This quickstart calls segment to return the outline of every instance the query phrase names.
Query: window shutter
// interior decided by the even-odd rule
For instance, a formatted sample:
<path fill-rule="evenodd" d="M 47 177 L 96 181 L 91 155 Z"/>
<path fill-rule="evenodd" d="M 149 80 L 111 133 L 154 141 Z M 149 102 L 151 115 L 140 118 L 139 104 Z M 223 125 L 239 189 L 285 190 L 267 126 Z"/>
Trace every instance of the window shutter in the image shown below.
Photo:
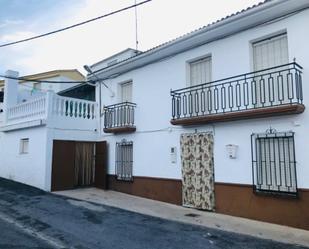
<path fill-rule="evenodd" d="M 211 73 L 212 69 L 211 62 L 211 57 L 207 57 L 200 60 L 196 61 L 190 63 L 190 82 L 191 86 L 205 83 L 210 82 L 212 77 Z"/>
<path fill-rule="evenodd" d="M 284 34 L 282 35 L 276 36 L 269 39 L 253 43 L 253 55 L 254 71 L 256 71 L 272 67 L 281 65 L 286 64 L 289 62 L 288 53 L 288 47 L 287 36 L 288 35 Z"/>
<path fill-rule="evenodd" d="M 122 102 L 132 102 L 132 82 L 129 82 L 121 84 L 121 94 Z"/>

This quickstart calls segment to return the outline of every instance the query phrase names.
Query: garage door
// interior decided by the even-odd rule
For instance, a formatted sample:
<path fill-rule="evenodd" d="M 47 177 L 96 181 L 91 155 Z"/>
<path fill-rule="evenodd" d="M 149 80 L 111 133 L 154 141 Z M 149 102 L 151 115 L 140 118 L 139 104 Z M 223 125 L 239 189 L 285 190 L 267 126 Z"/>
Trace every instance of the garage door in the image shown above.
<path fill-rule="evenodd" d="M 72 141 L 54 140 L 53 144 L 52 169 L 51 190 L 54 191 L 66 190 L 84 186 L 94 186 L 105 189 L 107 188 L 106 159 L 106 141 L 96 143 L 92 142 L 80 142 Z"/>

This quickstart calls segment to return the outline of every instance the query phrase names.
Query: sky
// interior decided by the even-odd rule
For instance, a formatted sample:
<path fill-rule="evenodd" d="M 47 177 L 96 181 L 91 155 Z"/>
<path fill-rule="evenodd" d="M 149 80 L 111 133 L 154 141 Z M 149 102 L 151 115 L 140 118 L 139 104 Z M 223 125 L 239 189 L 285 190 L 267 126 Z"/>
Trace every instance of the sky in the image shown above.
<path fill-rule="evenodd" d="M 7 47 L 0 48 L 0 75 L 9 69 L 19 71 L 20 75 L 24 75 L 59 69 L 77 69 L 86 74 L 82 65 L 91 65 L 129 47 L 135 48 L 135 11 L 133 9 L 63 32 L 28 42 Z M 118 9 L 134 4 L 135 0 L 0 0 L 0 44 L 14 41 L 54 30 L 105 14 Z M 137 31 L 139 44 L 137 49 L 144 51 L 215 21 L 261 1 L 259 0 L 153 0 L 137 8 L 138 27 Z"/>

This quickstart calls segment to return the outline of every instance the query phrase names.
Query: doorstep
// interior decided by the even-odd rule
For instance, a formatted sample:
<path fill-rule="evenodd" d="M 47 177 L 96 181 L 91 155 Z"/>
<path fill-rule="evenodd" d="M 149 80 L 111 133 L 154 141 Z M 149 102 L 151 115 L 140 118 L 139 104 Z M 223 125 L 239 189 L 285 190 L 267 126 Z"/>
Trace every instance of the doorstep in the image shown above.
<path fill-rule="evenodd" d="M 309 231 L 270 223 L 263 222 L 237 217 L 192 209 L 167 203 L 130 195 L 110 190 L 106 191 L 94 188 L 85 188 L 81 189 L 52 192 L 55 194 L 77 199 L 81 200 L 114 207 L 134 212 L 161 218 L 179 222 L 214 228 L 230 232 L 248 235 L 265 239 L 269 239 L 285 243 L 307 246 L 309 245 Z"/>

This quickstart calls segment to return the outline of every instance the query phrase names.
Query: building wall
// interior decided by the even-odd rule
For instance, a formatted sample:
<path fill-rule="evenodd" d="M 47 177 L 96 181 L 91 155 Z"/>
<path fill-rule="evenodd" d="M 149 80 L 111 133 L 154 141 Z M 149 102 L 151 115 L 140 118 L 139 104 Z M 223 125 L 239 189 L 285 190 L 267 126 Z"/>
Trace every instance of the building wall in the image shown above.
<path fill-rule="evenodd" d="M 41 189 L 48 190 L 45 180 L 46 175 L 47 137 L 47 129 L 44 127 L 37 127 L 7 132 L 0 132 L 0 156 L 1 160 L 0 165 L 0 176 L 9 179 L 37 187 Z M 29 153 L 25 154 L 20 154 L 20 139 L 24 138 L 29 138 Z"/>
<path fill-rule="evenodd" d="M 119 89 L 118 84 L 133 79 L 133 102 L 137 103 L 135 119 L 137 130 L 134 134 L 116 135 L 103 135 L 102 139 L 106 139 L 110 146 L 109 162 L 110 166 L 109 173 L 114 174 L 114 144 L 123 138 L 134 141 L 134 174 L 138 176 L 166 177 L 180 179 L 181 175 L 179 145 L 179 135 L 185 132 L 204 131 L 213 131 L 215 138 L 215 161 L 216 181 L 234 183 L 251 184 L 251 157 L 250 136 L 252 132 L 263 132 L 271 126 L 279 131 L 295 131 L 297 165 L 299 182 L 299 187 L 309 188 L 309 183 L 305 177 L 309 172 L 309 167 L 306 167 L 307 156 L 305 152 L 300 149 L 306 145 L 306 139 L 303 135 L 308 129 L 305 125 L 309 120 L 306 110 L 303 114 L 297 115 L 238 121 L 223 123 L 216 123 L 212 125 L 203 125 L 187 128 L 171 126 L 170 122 L 171 116 L 171 103 L 170 90 L 187 86 L 186 62 L 204 55 L 212 55 L 213 80 L 236 75 L 252 71 L 250 41 L 281 31 L 286 30 L 288 35 L 290 62 L 296 57 L 298 63 L 304 67 L 303 78 L 304 104 L 309 105 L 309 88 L 306 82 L 309 77 L 307 69 L 309 65 L 309 56 L 302 51 L 306 51 L 306 44 L 309 40 L 309 35 L 297 28 L 309 20 L 309 11 L 307 10 L 301 13 L 271 24 L 255 28 L 221 40 L 196 48 L 160 62 L 152 64 L 124 74 L 106 82 L 116 92 L 116 96 L 111 98 L 108 91 L 103 87 L 102 101 L 104 105 L 116 103 L 120 101 Z M 239 144 L 238 159 L 229 159 L 227 155 L 225 145 L 230 143 Z M 177 164 L 171 164 L 169 150 L 170 146 L 177 146 Z"/>
<path fill-rule="evenodd" d="M 245 120 L 187 127 L 175 126 L 170 125 L 171 113 L 171 103 L 170 90 L 182 88 L 188 86 L 187 62 L 199 57 L 212 55 L 212 70 L 213 80 L 215 80 L 253 71 L 251 49 L 251 42 L 264 37 L 286 31 L 288 36 L 289 58 L 290 63 L 296 58 L 296 62 L 303 66 L 303 81 L 304 105 L 309 107 L 309 87 L 306 83 L 309 79 L 309 56 L 306 48 L 309 41 L 309 34 L 302 30 L 303 24 L 309 22 L 309 9 L 305 11 L 273 23 L 263 25 L 211 43 L 190 50 L 166 59 L 123 74 L 105 82 L 116 94 L 115 98 L 110 97 L 110 93 L 103 87 L 102 100 L 104 106 L 120 102 L 119 84 L 129 80 L 133 80 L 133 100 L 137 105 L 135 116 L 135 122 L 137 129 L 135 133 L 114 135 L 106 134 L 101 136 L 101 140 L 108 140 L 108 160 L 111 188 L 121 191 L 166 201 L 165 197 L 160 196 L 160 189 L 148 191 L 138 189 L 142 187 L 148 189 L 145 179 L 149 178 L 149 186 L 158 186 L 153 181 L 165 179 L 181 180 L 180 141 L 180 135 L 184 133 L 201 132 L 205 131 L 214 133 L 214 158 L 216 186 L 220 184 L 234 184 L 246 193 L 241 207 L 234 202 L 234 208 L 227 208 L 224 199 L 229 195 L 231 188 L 216 187 L 217 191 L 217 211 L 230 214 L 279 223 L 282 218 L 284 224 L 308 229 L 309 225 L 308 221 L 303 222 L 303 214 L 309 212 L 308 203 L 308 194 L 301 194 L 299 199 L 287 201 L 295 204 L 288 205 L 284 212 L 279 212 L 272 220 L 268 218 L 276 213 L 276 209 L 285 202 L 274 197 L 263 197 L 263 201 L 257 201 L 256 204 L 262 208 L 263 203 L 268 207 L 275 202 L 277 207 L 261 215 L 249 214 L 251 198 L 260 199 L 252 193 L 252 166 L 250 134 L 264 132 L 271 127 L 279 131 L 294 131 L 296 151 L 298 187 L 305 190 L 309 188 L 309 168 L 307 164 L 309 160 L 309 155 L 303 148 L 307 148 L 307 139 L 309 116 L 306 110 L 302 114 L 259 119 Z M 133 142 L 133 175 L 137 180 L 132 183 L 125 183 L 115 180 L 115 144 L 123 139 Z M 229 159 L 226 149 L 227 144 L 238 144 L 237 159 Z M 294 216 L 295 222 L 291 222 L 291 218 L 285 220 L 285 215 L 288 211 L 294 214 L 296 206 L 303 211 Z M 170 147 L 177 147 L 177 162 L 172 164 L 170 156 Z M 179 199 L 170 199 L 169 203 L 178 203 Z M 181 190 L 177 184 L 172 188 Z M 251 189 L 248 193 L 248 185 Z M 229 203 L 234 200 L 228 199 Z"/>

